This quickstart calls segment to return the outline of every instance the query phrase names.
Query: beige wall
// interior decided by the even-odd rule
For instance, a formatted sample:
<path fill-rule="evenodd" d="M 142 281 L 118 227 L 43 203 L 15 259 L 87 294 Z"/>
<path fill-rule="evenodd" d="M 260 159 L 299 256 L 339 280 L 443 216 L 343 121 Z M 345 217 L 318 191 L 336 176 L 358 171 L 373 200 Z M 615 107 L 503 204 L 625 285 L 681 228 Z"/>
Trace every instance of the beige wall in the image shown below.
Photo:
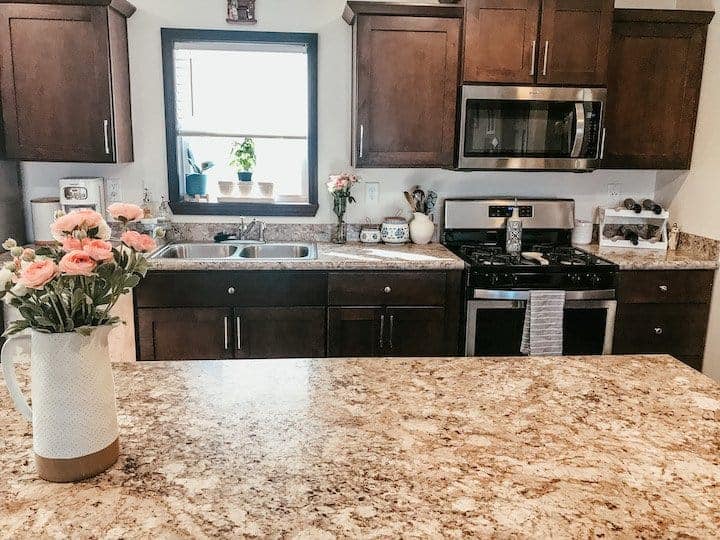
<path fill-rule="evenodd" d="M 670 204 L 673 220 L 678 222 L 685 231 L 714 238 L 720 240 L 720 130 L 717 125 L 720 120 L 720 13 L 711 24 L 708 39 L 702 90 L 692 167 L 689 172 L 673 174 L 669 173 L 659 173 L 657 182 L 658 198 Z M 716 281 L 704 369 L 705 373 L 720 381 L 720 281 Z M 678 0 L 678 7 L 704 8 L 720 11 L 720 0 L 693 2 Z"/>

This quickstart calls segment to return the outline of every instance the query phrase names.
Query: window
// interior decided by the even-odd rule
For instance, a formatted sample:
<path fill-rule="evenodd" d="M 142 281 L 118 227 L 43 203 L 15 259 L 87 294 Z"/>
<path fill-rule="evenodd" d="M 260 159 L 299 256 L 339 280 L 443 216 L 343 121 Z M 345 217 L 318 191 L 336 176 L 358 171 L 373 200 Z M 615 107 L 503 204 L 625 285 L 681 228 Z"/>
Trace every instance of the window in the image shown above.
<path fill-rule="evenodd" d="M 317 213 L 317 34 L 162 29 L 162 36 L 165 91 L 169 194 L 174 213 L 199 215 L 310 216 Z M 232 162 L 233 150 L 251 141 L 255 156 L 251 182 L 246 174 L 237 174 L 248 166 Z M 196 167 L 210 161 L 215 165 L 199 174 Z"/>

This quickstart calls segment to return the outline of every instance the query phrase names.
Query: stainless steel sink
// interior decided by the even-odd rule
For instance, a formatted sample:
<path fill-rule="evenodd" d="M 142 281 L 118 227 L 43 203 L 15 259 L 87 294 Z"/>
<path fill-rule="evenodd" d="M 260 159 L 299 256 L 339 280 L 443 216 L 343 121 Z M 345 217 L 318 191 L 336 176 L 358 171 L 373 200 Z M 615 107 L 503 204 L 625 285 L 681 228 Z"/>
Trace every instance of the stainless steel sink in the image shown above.
<path fill-rule="evenodd" d="M 238 252 L 239 246 L 224 244 L 198 244 L 188 243 L 186 244 L 171 244 L 156 254 L 153 258 L 176 259 L 221 259 L 233 257 Z"/>
<path fill-rule="evenodd" d="M 311 245 L 299 244 L 257 244 L 244 247 L 240 250 L 239 257 L 250 259 L 304 259 L 311 258 Z"/>
<path fill-rule="evenodd" d="M 250 260 L 295 260 L 302 259 L 311 260 L 317 258 L 317 250 L 315 244 L 309 243 L 271 243 L 228 242 L 220 244 L 202 243 L 180 243 L 170 244 L 154 254 L 151 259 L 215 260 L 227 260 L 231 261 Z"/>

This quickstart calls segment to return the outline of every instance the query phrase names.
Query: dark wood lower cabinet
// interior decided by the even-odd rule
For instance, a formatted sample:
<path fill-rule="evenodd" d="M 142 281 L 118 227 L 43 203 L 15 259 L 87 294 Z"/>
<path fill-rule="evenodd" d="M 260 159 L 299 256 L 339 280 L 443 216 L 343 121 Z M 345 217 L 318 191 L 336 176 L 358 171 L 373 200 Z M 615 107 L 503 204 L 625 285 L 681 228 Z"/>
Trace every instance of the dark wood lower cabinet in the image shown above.
<path fill-rule="evenodd" d="M 228 359 L 233 357 L 231 329 L 232 310 L 224 308 L 162 308 L 158 309 L 142 309 L 137 312 L 138 358 L 142 361 L 205 360 L 220 359 Z"/>
<path fill-rule="evenodd" d="M 296 308 L 278 307 L 276 308 L 247 308 L 235 310 L 234 326 L 235 350 L 235 358 L 310 358 L 326 356 L 326 332 L 325 309 L 321 307 L 302 307 Z"/>
<path fill-rule="evenodd" d="M 453 356 L 458 354 L 461 311 L 461 272 L 331 272 L 301 272 L 264 271 L 230 272 L 213 272 L 210 280 L 204 272 L 154 272 L 134 291 L 137 326 L 138 357 L 141 361 L 276 358 L 414 356 Z"/>
<path fill-rule="evenodd" d="M 446 338 L 445 319 L 446 309 L 439 307 L 379 307 L 329 307 L 329 356 L 336 357 L 398 356 L 403 357 L 417 356 L 422 357 L 454 354 Z"/>

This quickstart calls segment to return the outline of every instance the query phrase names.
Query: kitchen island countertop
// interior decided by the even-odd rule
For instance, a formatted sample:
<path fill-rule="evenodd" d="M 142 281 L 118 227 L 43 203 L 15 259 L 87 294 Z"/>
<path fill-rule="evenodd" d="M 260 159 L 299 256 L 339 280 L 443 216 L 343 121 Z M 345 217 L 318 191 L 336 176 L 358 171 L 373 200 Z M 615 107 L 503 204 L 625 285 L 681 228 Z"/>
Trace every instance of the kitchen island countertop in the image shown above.
<path fill-rule="evenodd" d="M 559 537 L 716 537 L 720 532 L 720 386 L 668 356 L 489 359 L 343 359 L 134 364 L 114 364 L 121 432 L 121 456 L 117 465 L 99 477 L 73 485 L 52 484 L 36 479 L 31 454 L 31 427 L 13 410 L 5 387 L 0 390 L 3 435 L 0 447 L 0 532 L 6 537 L 193 537 L 286 536 L 298 538 L 436 536 Z M 27 385 L 27 370 L 19 367 L 21 381 Z"/>

